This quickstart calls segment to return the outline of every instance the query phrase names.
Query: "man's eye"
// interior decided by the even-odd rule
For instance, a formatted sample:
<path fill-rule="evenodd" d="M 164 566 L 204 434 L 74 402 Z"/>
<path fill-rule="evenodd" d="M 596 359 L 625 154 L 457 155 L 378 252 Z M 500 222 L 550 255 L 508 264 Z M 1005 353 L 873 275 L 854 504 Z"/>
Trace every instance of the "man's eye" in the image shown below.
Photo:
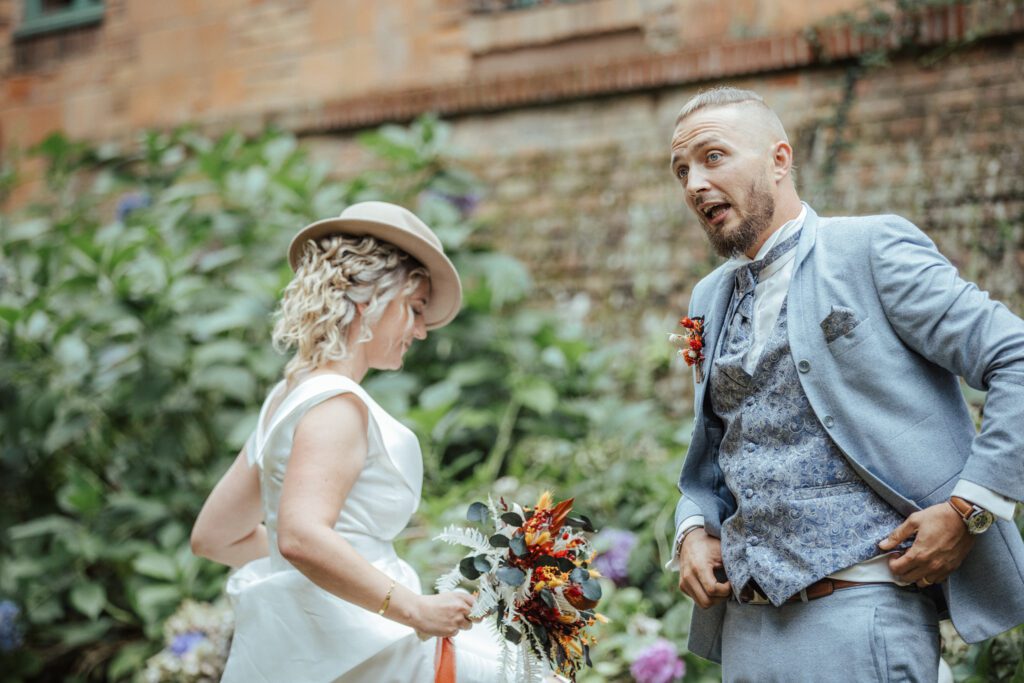
<path fill-rule="evenodd" d="M 679 167 L 676 172 L 678 178 L 685 178 L 687 175 L 688 171 L 687 167 Z"/>
<path fill-rule="evenodd" d="M 718 161 L 722 158 L 722 154 L 719 152 L 712 152 L 707 155 L 707 161 L 714 162 Z"/>

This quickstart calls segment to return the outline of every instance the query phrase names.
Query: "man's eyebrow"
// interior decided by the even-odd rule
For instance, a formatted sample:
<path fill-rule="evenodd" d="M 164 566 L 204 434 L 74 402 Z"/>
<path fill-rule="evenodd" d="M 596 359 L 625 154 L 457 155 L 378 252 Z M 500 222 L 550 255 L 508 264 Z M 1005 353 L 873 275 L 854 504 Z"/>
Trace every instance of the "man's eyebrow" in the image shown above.
<path fill-rule="evenodd" d="M 693 142 L 686 146 L 693 151 L 698 151 L 710 146 L 725 145 L 724 140 L 717 136 L 713 135 L 706 135 L 698 138 Z M 679 163 L 679 152 L 673 151 L 671 158 L 670 164 L 673 168 Z"/>

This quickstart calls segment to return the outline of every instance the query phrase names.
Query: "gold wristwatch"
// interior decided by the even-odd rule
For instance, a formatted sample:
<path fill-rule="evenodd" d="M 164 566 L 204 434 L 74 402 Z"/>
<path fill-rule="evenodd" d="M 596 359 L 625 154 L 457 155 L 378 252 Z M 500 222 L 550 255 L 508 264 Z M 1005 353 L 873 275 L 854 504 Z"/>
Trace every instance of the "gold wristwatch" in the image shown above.
<path fill-rule="evenodd" d="M 995 520 L 994 515 L 989 511 L 964 499 L 957 496 L 951 496 L 948 502 L 961 517 L 966 525 L 968 533 L 972 535 L 977 535 L 986 532 Z"/>

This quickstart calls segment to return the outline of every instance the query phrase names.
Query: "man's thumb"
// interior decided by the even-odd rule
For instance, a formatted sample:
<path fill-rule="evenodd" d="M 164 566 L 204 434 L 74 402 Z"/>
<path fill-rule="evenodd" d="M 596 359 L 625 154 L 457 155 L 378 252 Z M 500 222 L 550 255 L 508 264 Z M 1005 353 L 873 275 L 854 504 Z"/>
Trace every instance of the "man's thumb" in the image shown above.
<path fill-rule="evenodd" d="M 915 530 L 915 526 L 908 519 L 894 530 L 884 539 L 878 545 L 881 550 L 886 551 L 893 549 L 913 534 Z"/>

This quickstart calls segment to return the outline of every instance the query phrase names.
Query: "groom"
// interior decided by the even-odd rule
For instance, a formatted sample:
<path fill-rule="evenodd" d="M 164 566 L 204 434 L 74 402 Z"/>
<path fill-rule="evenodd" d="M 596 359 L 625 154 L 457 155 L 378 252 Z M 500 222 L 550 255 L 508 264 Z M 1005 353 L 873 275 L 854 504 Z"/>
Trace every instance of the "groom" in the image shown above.
<path fill-rule="evenodd" d="M 695 654 L 722 662 L 725 681 L 791 681 L 936 680 L 939 655 L 938 619 L 948 615 L 967 642 L 978 642 L 1024 622 L 1024 544 L 1012 520 L 1016 501 L 1024 499 L 1024 322 L 959 275 L 924 233 L 899 216 L 823 218 L 799 199 L 793 180 L 792 150 L 780 120 L 755 92 L 720 87 L 695 96 L 680 111 L 671 144 L 671 167 L 714 250 L 729 260 L 695 286 L 688 315 L 704 323 L 688 337 L 702 342 L 695 369 L 695 428 L 681 475 L 675 551 L 680 590 L 696 601 L 688 646 Z M 961 393 L 958 377 L 988 393 L 981 430 L 977 434 Z"/>

